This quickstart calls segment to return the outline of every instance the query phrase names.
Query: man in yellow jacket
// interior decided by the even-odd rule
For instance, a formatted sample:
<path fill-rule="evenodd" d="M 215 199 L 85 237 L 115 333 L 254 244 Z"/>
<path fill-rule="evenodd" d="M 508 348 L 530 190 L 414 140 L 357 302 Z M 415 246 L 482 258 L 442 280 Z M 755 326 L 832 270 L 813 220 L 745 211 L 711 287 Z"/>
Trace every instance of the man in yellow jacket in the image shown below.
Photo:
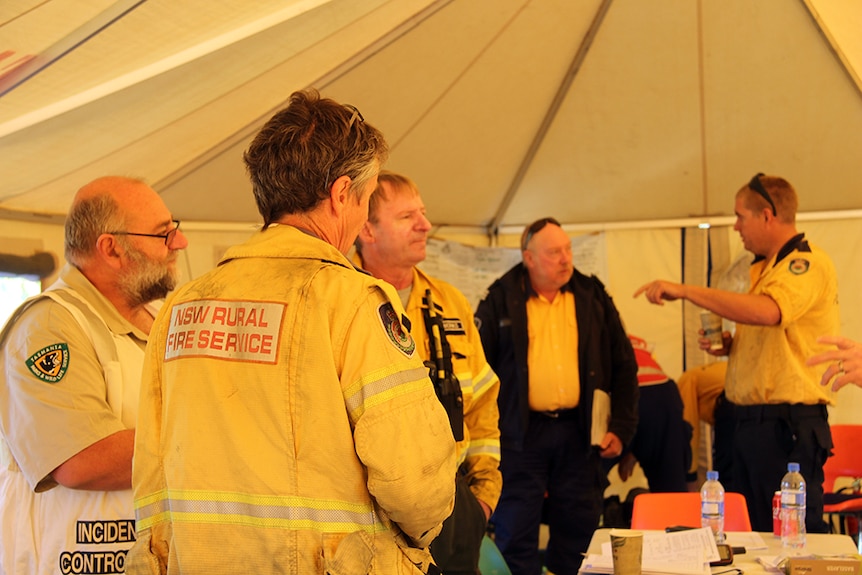
<path fill-rule="evenodd" d="M 356 242 L 360 266 L 374 276 L 385 280 L 396 288 L 413 326 L 412 333 L 417 342 L 417 351 L 426 361 L 435 362 L 434 348 L 441 348 L 441 356 L 447 345 L 451 352 L 451 370 L 457 381 L 460 402 L 441 398 L 447 404 L 453 430 L 461 432 L 458 438 L 458 460 L 460 467 L 454 512 L 444 524 L 442 532 L 430 547 L 434 559 L 446 575 L 477 574 L 480 547 L 490 515 L 497 503 L 501 490 L 498 395 L 500 382 L 486 360 L 470 304 L 461 292 L 447 282 L 429 276 L 416 267 L 425 257 L 427 235 L 431 225 L 425 215 L 425 208 L 416 185 L 406 176 L 384 171 L 379 175 L 377 188 L 370 199 L 368 220 L 361 230 Z M 416 425 L 416 433 L 424 433 L 423 427 Z M 437 365 L 431 370 L 437 378 Z M 435 309 L 429 307 L 428 295 Z"/>
<path fill-rule="evenodd" d="M 345 256 L 367 216 L 368 201 L 388 149 L 381 133 L 365 122 L 357 110 L 310 92 L 294 92 L 287 108 L 274 115 L 253 140 L 244 157 L 264 223 L 262 231 L 227 252 L 216 269 L 180 288 L 166 303 L 152 331 L 141 386 L 141 404 L 133 472 L 138 538 L 127 559 L 127 574 L 276 573 L 349 575 L 435 573 L 427 547 L 452 509 L 454 497 L 455 447 L 449 424 L 405 322 L 402 308 L 392 287 L 357 271 Z"/>

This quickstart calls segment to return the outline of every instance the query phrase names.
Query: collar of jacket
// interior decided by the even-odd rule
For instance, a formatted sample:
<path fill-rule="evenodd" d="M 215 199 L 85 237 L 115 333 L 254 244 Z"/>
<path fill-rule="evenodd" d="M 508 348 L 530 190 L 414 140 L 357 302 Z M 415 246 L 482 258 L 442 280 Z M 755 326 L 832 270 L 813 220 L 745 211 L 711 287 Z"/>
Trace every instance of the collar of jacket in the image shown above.
<path fill-rule="evenodd" d="M 350 269 L 355 269 L 347 257 L 330 244 L 293 226 L 281 224 L 275 224 L 264 230 L 260 231 L 243 243 L 233 246 L 227 250 L 218 265 L 222 264 L 232 259 L 236 259 L 253 257 L 260 258 L 293 258 L 310 259 L 338 265 Z"/>

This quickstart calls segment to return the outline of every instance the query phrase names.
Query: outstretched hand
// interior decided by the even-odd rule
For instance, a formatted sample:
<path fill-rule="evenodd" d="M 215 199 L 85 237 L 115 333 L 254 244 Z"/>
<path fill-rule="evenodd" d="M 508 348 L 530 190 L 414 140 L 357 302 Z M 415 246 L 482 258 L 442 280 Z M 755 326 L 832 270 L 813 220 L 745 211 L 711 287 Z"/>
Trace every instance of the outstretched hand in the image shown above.
<path fill-rule="evenodd" d="M 673 301 L 684 297 L 684 285 L 663 280 L 655 280 L 642 286 L 634 293 L 633 297 L 637 297 L 643 292 L 648 301 L 654 304 L 660 305 L 664 305 L 664 301 Z"/>
<path fill-rule="evenodd" d="M 826 385 L 834 378 L 832 389 L 836 391 L 847 384 L 852 384 L 862 387 L 862 344 L 845 337 L 837 336 L 823 336 L 817 339 L 818 343 L 834 344 L 837 349 L 814 355 L 805 362 L 810 366 L 828 362 L 833 362 L 828 366 L 821 379 L 821 384 Z"/>

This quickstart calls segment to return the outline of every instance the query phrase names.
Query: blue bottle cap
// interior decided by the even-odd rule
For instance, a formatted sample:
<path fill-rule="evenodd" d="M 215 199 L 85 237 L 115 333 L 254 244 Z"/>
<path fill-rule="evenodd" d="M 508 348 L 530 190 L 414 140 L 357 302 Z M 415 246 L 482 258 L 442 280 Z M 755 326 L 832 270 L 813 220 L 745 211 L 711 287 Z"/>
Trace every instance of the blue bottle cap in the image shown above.
<path fill-rule="evenodd" d="M 710 470 L 711 471 L 707 471 L 706 476 L 707 480 L 718 480 L 719 475 L 718 471 Z"/>
<path fill-rule="evenodd" d="M 800 467 L 798 462 L 789 462 L 787 468 L 789 472 L 799 472 Z"/>

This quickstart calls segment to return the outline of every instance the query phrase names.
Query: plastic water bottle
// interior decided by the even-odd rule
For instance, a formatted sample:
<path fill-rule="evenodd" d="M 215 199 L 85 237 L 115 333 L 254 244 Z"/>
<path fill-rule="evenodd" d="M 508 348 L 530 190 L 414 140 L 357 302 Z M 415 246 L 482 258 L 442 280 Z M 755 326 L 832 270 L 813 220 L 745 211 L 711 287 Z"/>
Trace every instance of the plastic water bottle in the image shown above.
<path fill-rule="evenodd" d="M 806 540 L 806 486 L 804 478 L 799 472 L 799 464 L 791 461 L 788 465 L 788 470 L 781 482 L 781 506 L 780 510 L 781 522 L 781 537 L 782 547 L 786 553 L 804 548 Z"/>
<path fill-rule="evenodd" d="M 710 527 L 715 537 L 717 543 L 724 543 L 725 539 L 724 526 L 724 498 L 725 492 L 724 488 L 718 479 L 719 475 L 717 471 L 711 470 L 706 473 L 706 479 L 701 489 L 701 527 Z"/>

